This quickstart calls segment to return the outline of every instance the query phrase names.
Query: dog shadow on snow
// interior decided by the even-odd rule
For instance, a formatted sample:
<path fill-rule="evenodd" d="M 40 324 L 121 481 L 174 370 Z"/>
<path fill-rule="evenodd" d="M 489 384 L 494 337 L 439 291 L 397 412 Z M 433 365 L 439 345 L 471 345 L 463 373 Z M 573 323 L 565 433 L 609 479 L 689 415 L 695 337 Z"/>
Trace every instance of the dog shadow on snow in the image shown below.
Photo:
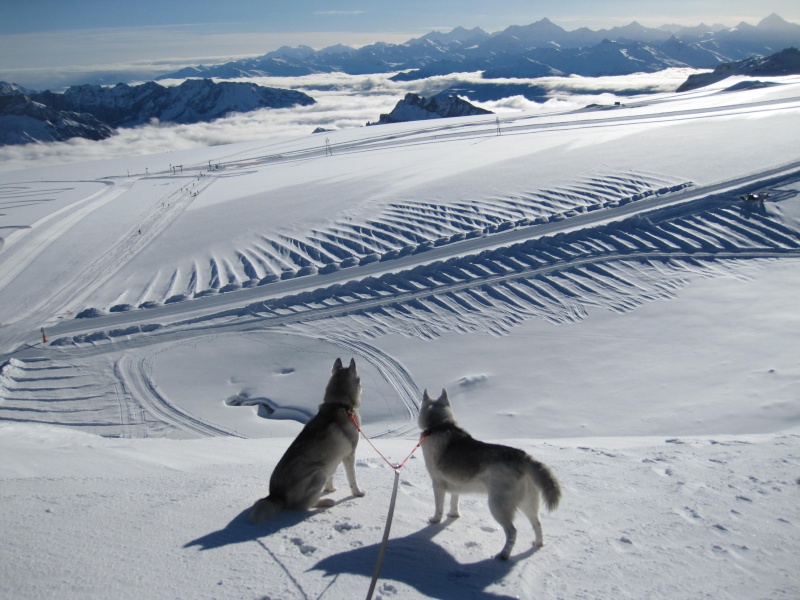
<path fill-rule="evenodd" d="M 265 522 L 253 525 L 248 522 L 248 516 L 252 508 L 251 504 L 236 516 L 222 529 L 208 534 L 184 544 L 184 549 L 199 545 L 200 550 L 209 550 L 244 542 L 257 541 L 261 538 L 272 535 L 282 530 L 291 528 L 325 510 L 298 511 L 290 510 L 283 510 L 275 517 Z M 351 500 L 352 496 L 338 501 L 334 504 L 338 504 Z"/>
<path fill-rule="evenodd" d="M 381 589 L 381 582 L 394 581 L 406 584 L 426 596 L 436 598 L 463 598 L 508 599 L 518 597 L 502 595 L 484 591 L 487 587 L 500 581 L 512 570 L 517 562 L 533 555 L 538 549 L 531 547 L 523 552 L 512 556 L 510 560 L 504 561 L 488 558 L 475 563 L 460 563 L 444 549 L 432 541 L 449 524 L 449 520 L 439 525 L 429 525 L 418 531 L 402 538 L 390 538 L 381 570 L 377 591 Z M 361 547 L 324 558 L 309 570 L 321 570 L 328 576 L 345 573 L 362 576 L 370 580 L 374 570 L 380 544 Z"/>

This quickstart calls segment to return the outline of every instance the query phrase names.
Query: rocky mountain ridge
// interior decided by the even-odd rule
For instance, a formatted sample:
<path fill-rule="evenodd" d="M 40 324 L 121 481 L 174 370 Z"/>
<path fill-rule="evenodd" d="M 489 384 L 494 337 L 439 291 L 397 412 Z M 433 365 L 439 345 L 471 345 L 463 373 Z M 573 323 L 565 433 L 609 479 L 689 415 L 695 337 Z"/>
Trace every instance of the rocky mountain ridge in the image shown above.
<path fill-rule="evenodd" d="M 390 113 L 380 115 L 379 121 L 366 125 L 373 125 L 443 118 L 489 114 L 493 114 L 491 111 L 477 107 L 456 95 L 445 92 L 429 98 L 425 98 L 413 93 L 409 93 L 400 101 L 396 105 Z"/>
<path fill-rule="evenodd" d="M 74 137 L 102 139 L 114 134 L 117 127 L 132 127 L 154 121 L 185 124 L 210 121 L 237 112 L 247 112 L 261 108 L 279 108 L 315 104 L 314 99 L 302 92 L 266 87 L 244 82 L 214 82 L 210 80 L 188 80 L 178 86 L 166 87 L 154 82 L 133 86 L 121 83 L 111 87 L 88 85 L 73 86 L 61 93 L 48 91 L 23 93 L 15 84 L 0 84 L 0 137 L 0 144 L 19 144 L 34 141 L 60 141 Z"/>
<path fill-rule="evenodd" d="M 89 114 L 70 111 L 59 111 L 33 100 L 27 95 L 20 93 L 0 95 L 0 145 L 21 144 L 36 142 L 64 141 L 75 137 L 79 137 L 96 141 L 110 137 L 115 133 L 114 129 Z"/>
<path fill-rule="evenodd" d="M 767 57 L 752 58 L 734 62 L 720 64 L 712 72 L 693 74 L 676 91 L 683 92 L 707 86 L 735 75 L 761 76 L 766 77 L 796 74 L 800 74 L 800 50 L 792 46 Z"/>
<path fill-rule="evenodd" d="M 469 29 L 458 27 L 447 33 L 432 32 L 402 44 L 376 43 L 357 49 L 339 45 L 317 51 L 307 46 L 283 47 L 262 56 L 218 65 L 192 67 L 175 72 L 164 78 L 207 77 L 228 78 L 262 76 L 298 76 L 316 73 L 342 72 L 354 74 L 401 72 L 397 77 L 406 80 L 462 72 L 483 71 L 486 78 L 503 77 L 537 77 L 545 75 L 576 75 L 592 76 L 652 72 L 671 67 L 713 68 L 722 63 L 771 54 L 789 46 L 800 46 L 800 25 L 788 22 L 774 13 L 754 26 L 745 23 L 729 28 L 719 25 L 709 26 L 648 28 L 634 21 L 626 26 L 596 31 L 586 28 L 567 31 L 546 18 L 526 26 L 512 26 L 500 32 L 490 34 L 479 28 Z"/>

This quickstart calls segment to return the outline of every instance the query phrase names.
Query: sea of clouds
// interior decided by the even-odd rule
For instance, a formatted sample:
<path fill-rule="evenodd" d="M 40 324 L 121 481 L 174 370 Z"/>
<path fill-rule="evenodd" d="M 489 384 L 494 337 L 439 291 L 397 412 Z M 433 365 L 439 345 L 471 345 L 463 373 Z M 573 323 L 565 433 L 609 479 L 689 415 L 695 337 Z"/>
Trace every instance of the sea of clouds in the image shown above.
<path fill-rule="evenodd" d="M 234 143 L 307 136 L 317 129 L 338 130 L 359 127 L 378 120 L 380 114 L 389 112 L 408 91 L 429 96 L 451 87 L 463 87 L 472 83 L 488 83 L 477 73 L 463 73 L 410 82 L 390 82 L 390 74 L 358 75 L 335 73 L 291 78 L 264 77 L 248 79 L 260 85 L 304 91 L 318 101 L 312 106 L 281 109 L 266 109 L 240 114 L 233 114 L 209 123 L 182 125 L 155 122 L 135 128 L 120 129 L 117 135 L 102 141 L 75 139 L 63 142 L 0 147 L 0 170 L 7 171 L 57 164 L 161 153 Z M 590 104 L 607 104 L 630 100 L 632 94 L 647 94 L 672 92 L 694 71 L 686 69 L 670 69 L 656 73 L 609 77 L 590 78 L 575 76 L 532 79 L 491 80 L 498 83 L 528 83 L 548 90 L 546 102 L 532 102 L 521 95 L 490 102 L 469 101 L 497 113 L 524 112 L 540 114 L 578 110 Z M 161 81 L 165 85 L 178 85 L 180 80 Z"/>

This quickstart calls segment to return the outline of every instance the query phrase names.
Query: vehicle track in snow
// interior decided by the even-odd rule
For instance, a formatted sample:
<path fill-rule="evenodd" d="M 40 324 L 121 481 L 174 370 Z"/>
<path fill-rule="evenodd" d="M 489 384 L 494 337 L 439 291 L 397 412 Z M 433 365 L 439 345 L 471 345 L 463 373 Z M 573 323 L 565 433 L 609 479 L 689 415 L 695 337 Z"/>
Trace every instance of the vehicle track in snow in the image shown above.
<path fill-rule="evenodd" d="M 140 356 L 127 354 L 118 360 L 115 366 L 115 371 L 120 381 L 128 392 L 159 420 L 181 430 L 203 437 L 224 436 L 245 437 L 238 433 L 203 421 L 171 403 L 158 391 L 157 386 L 152 379 L 151 363 L 154 355 Z"/>
<path fill-rule="evenodd" d="M 328 336 L 326 340 L 355 354 L 361 356 L 373 365 L 394 390 L 405 408 L 409 422 L 399 427 L 374 434 L 372 438 L 389 437 L 400 437 L 419 433 L 416 421 L 420 407 L 421 393 L 409 372 L 396 360 L 378 348 L 362 340 L 343 336 Z"/>
<path fill-rule="evenodd" d="M 700 187 L 683 188 L 671 193 L 650 197 L 613 208 L 588 212 L 542 224 L 515 228 L 479 237 L 442 245 L 430 244 L 424 252 L 417 251 L 385 261 L 380 260 L 330 273 L 289 279 L 262 286 L 160 306 L 154 308 L 107 315 L 92 319 L 74 319 L 62 322 L 52 327 L 53 337 L 116 329 L 120 335 L 141 325 L 175 323 L 192 320 L 212 319 L 241 312 L 244 306 L 252 306 L 262 298 L 269 299 L 284 297 L 335 285 L 382 276 L 388 272 L 414 269 L 416 265 L 451 260 L 465 255 L 476 256 L 485 251 L 574 230 L 589 230 L 607 223 L 680 205 L 701 205 L 707 198 L 724 197 L 728 204 L 734 202 L 738 195 L 757 186 L 779 186 L 796 180 L 800 175 L 800 160 L 762 172 L 749 174 L 735 179 Z"/>
<path fill-rule="evenodd" d="M 800 101 L 794 97 L 740 104 L 698 107 L 681 107 L 665 112 L 661 108 L 657 114 L 646 114 L 647 101 L 628 106 L 609 108 L 610 113 L 602 109 L 591 111 L 574 111 L 549 115 L 523 116 L 503 116 L 493 115 L 484 119 L 476 118 L 466 123 L 450 120 L 437 124 L 434 119 L 429 125 L 408 131 L 393 130 L 389 133 L 377 133 L 373 136 L 361 137 L 357 140 L 324 145 L 304 146 L 295 150 L 285 150 L 269 154 L 260 154 L 251 149 L 245 154 L 239 153 L 215 162 L 219 169 L 234 168 L 250 168 L 261 165 L 312 159 L 325 156 L 331 152 L 335 155 L 363 152 L 413 145 L 440 143 L 457 139 L 466 139 L 493 137 L 498 135 L 498 121 L 501 135 L 529 135 L 547 131 L 611 127 L 633 123 L 660 122 L 673 120 L 704 119 L 749 113 L 754 111 L 795 109 L 800 107 Z M 186 170 L 207 170 L 207 164 L 198 164 Z M 630 109 L 644 111 L 644 114 L 626 114 Z M 605 118 L 597 119 L 598 114 L 602 114 Z"/>

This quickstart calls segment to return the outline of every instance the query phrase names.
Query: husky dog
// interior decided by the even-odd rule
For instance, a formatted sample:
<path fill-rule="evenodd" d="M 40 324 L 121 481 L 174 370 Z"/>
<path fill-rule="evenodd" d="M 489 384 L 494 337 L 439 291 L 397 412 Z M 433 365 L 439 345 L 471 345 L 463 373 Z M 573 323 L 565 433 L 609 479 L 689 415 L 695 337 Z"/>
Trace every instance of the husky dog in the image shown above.
<path fill-rule="evenodd" d="M 437 523 L 442 520 L 445 492 L 451 492 L 449 517 L 459 517 L 459 493 L 488 493 L 489 510 L 506 534 L 506 544 L 495 558 L 508 560 L 516 540 L 516 529 L 512 523 L 518 508 L 529 518 L 536 536 L 534 547 L 542 547 L 544 543 L 539 514 L 541 497 L 549 510 L 557 508 L 562 493 L 559 482 L 547 466 L 537 461 L 520 449 L 477 441 L 457 424 L 446 392 L 443 388 L 440 398 L 433 400 L 425 389 L 419 420 L 419 424 L 425 437 L 422 446 L 425 463 L 432 480 L 435 503 L 435 514 L 428 522 Z"/>
<path fill-rule="evenodd" d="M 341 359 L 337 358 L 333 366 L 331 377 L 327 385 L 323 402 L 319 407 L 318 413 L 308 422 L 280 459 L 271 476 L 268 496 L 257 501 L 249 512 L 249 521 L 254 524 L 272 518 L 282 509 L 306 509 L 331 507 L 334 503 L 331 499 L 319 500 L 324 490 L 327 494 L 336 490 L 331 479 L 340 462 L 344 464 L 346 474 L 353 496 L 361 497 L 366 494 L 358 488 L 355 475 L 355 454 L 359 432 L 351 417 L 360 424 L 360 419 L 357 409 L 360 404 L 361 386 L 355 362 L 352 358 L 348 368 L 343 367 Z"/>

